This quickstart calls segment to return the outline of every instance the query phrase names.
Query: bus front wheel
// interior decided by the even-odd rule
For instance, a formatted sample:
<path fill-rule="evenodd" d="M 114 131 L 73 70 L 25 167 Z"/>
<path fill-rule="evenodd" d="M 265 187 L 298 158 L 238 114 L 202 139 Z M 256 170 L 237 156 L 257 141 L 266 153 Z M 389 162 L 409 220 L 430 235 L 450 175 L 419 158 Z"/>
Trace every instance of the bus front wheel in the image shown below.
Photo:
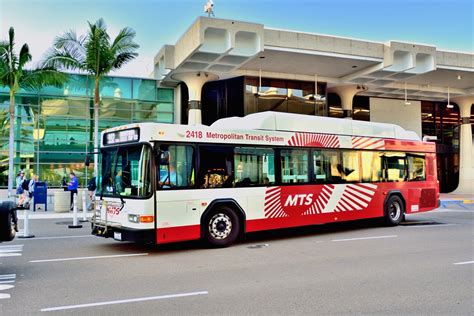
<path fill-rule="evenodd" d="M 0 202 L 0 242 L 5 241 L 12 241 L 16 235 L 17 227 L 16 211 L 15 211 L 13 202 L 5 201 L 4 203 Z"/>
<path fill-rule="evenodd" d="M 402 200 L 399 196 L 395 195 L 391 195 L 388 199 L 385 204 L 384 209 L 384 215 L 385 223 L 389 226 L 395 226 L 399 225 L 402 221 L 404 217 L 404 205 Z"/>
<path fill-rule="evenodd" d="M 238 238 L 240 227 L 239 219 L 235 212 L 230 208 L 226 206 L 218 206 L 206 215 L 204 222 L 204 238 L 211 246 L 218 247 L 226 247 L 232 244 Z"/>

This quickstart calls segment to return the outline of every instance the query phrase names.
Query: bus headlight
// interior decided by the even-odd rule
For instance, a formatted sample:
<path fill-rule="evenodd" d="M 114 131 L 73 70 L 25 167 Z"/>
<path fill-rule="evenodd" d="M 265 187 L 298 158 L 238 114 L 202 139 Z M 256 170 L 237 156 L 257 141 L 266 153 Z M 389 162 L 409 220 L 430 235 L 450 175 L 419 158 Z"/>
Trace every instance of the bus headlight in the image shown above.
<path fill-rule="evenodd" d="M 140 216 L 138 215 L 133 214 L 129 214 L 128 217 L 129 222 L 136 223 L 140 223 Z"/>

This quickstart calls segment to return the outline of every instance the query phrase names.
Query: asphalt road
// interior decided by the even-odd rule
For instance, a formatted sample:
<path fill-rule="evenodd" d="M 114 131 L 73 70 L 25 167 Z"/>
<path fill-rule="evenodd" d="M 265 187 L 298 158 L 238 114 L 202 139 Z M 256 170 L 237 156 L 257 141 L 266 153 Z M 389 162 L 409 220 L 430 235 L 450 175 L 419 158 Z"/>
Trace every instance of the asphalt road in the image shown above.
<path fill-rule="evenodd" d="M 198 314 L 259 314 L 264 315 L 287 314 L 441 314 L 474 315 L 474 210 L 444 210 L 407 217 L 407 223 L 397 227 L 382 227 L 371 221 L 363 221 L 347 224 L 336 224 L 252 234 L 244 241 L 224 249 L 208 249 L 198 242 L 183 243 L 163 246 L 144 246 L 89 236 L 89 225 L 77 230 L 68 229 L 64 219 L 31 220 L 30 229 L 37 237 L 33 239 L 17 239 L 13 242 L 0 244 L 0 315 L 20 315 L 53 313 L 98 315 L 155 314 L 193 315 Z"/>

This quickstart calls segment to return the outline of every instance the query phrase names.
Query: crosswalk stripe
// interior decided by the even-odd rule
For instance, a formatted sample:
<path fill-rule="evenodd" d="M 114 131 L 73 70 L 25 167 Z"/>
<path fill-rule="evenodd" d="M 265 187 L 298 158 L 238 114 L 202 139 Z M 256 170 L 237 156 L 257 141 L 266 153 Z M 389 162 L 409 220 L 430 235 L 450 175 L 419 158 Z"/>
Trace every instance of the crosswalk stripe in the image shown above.
<path fill-rule="evenodd" d="M 16 274 L 10 274 L 8 275 L 0 275 L 0 280 L 11 279 L 12 279 L 16 278 Z"/>
<path fill-rule="evenodd" d="M 20 256 L 23 254 L 19 253 L 0 253 L 0 257 L 7 257 Z"/>

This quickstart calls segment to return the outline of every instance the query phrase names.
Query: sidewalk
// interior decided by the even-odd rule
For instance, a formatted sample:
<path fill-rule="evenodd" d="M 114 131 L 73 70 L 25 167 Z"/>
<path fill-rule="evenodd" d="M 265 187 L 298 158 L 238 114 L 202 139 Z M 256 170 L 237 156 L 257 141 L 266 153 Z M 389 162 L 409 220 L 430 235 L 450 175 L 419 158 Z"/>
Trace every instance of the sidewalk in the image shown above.
<path fill-rule="evenodd" d="M 71 212 L 56 213 L 52 211 L 39 211 L 35 212 L 29 211 L 28 216 L 29 214 L 29 219 L 68 219 L 68 218 L 72 219 L 73 217 L 73 213 Z M 18 214 L 18 218 L 23 220 L 24 218 L 24 210 L 18 210 L 17 213 Z M 79 219 L 83 219 L 83 213 L 82 211 L 78 211 L 77 215 Z M 91 212 L 87 212 L 86 214 L 86 218 L 89 219 L 92 217 L 93 213 Z"/>
<path fill-rule="evenodd" d="M 474 194 L 465 194 L 447 193 L 443 193 L 441 194 L 440 195 L 440 208 L 459 209 L 463 209 L 474 210 Z"/>

